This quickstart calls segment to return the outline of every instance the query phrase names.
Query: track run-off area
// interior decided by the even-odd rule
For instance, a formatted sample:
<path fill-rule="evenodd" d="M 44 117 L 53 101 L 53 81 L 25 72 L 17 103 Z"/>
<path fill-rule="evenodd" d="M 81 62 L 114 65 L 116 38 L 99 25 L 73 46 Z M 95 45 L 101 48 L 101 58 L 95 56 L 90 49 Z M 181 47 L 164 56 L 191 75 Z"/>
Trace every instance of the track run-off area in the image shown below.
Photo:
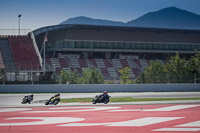
<path fill-rule="evenodd" d="M 188 132 L 200 132 L 200 106 L 199 102 L 194 104 L 168 104 L 134 105 L 106 105 L 102 104 L 87 106 L 58 106 L 18 107 L 0 107 L 0 132 L 4 133 L 17 132 L 28 132 L 51 133 L 49 132 L 66 133 L 68 132 L 73 133 L 126 133 L 130 132 L 135 133 L 145 133 L 152 132 L 157 133 L 161 133 Z"/>

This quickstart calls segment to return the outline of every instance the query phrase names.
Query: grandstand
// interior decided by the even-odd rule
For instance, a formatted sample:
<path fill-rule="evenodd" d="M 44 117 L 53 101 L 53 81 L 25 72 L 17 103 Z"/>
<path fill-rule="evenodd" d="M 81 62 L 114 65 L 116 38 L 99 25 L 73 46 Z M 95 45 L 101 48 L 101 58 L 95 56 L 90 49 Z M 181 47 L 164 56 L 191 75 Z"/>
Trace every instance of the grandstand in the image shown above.
<path fill-rule="evenodd" d="M 59 25 L 44 27 L 33 31 L 39 49 L 43 56 L 44 43 L 44 39 L 47 34 L 48 41 L 46 44 L 46 57 L 47 65 L 54 68 L 56 73 L 59 73 L 62 69 L 67 70 L 76 70 L 80 73 L 86 68 L 95 68 L 100 70 L 103 75 L 105 79 L 110 79 L 119 78 L 118 69 L 123 68 L 127 66 L 131 68 L 130 75 L 134 78 L 138 76 L 149 64 L 149 60 L 155 60 L 159 61 L 163 63 L 168 59 L 169 55 L 173 55 L 178 51 L 180 55 L 187 58 L 194 54 L 196 52 L 193 50 L 200 50 L 200 37 L 199 39 L 200 31 L 198 30 L 189 30 L 167 29 L 146 28 L 130 27 L 106 26 L 82 25 L 73 25 Z"/>
<path fill-rule="evenodd" d="M 5 75 L 3 77 L 7 79 L 5 80 L 11 81 L 16 81 L 14 80 L 23 81 L 31 80 L 32 76 L 33 73 L 37 73 L 41 72 L 42 67 L 41 64 L 42 61 L 39 53 L 39 51 L 37 55 L 38 48 L 37 50 L 37 45 L 34 46 L 33 40 L 30 35 L 3 35 L 5 36 L 0 36 L 0 51 L 1 55 L 0 62 L 1 66 L 0 69 L 2 70 L 1 75 Z"/>
<path fill-rule="evenodd" d="M 82 70 L 89 68 L 95 68 L 100 70 L 105 80 L 110 80 L 119 79 L 118 69 L 126 67 L 130 67 L 130 76 L 135 79 L 149 64 L 150 60 L 157 60 L 164 64 L 170 55 L 174 55 L 178 51 L 181 56 L 187 58 L 194 54 L 196 50 L 200 50 L 200 31 L 198 30 L 161 29 L 151 28 L 128 27 L 110 26 L 81 25 L 71 24 L 68 25 L 58 25 L 45 27 L 34 30 L 27 35 L 19 36 L 18 35 L 12 36 L 0 36 L 0 49 L 2 60 L 2 62 L 0 57 L 0 70 L 6 70 L 7 74 L 11 73 L 14 74 L 14 78 L 16 81 L 16 75 L 21 75 L 18 73 L 27 73 L 25 80 L 32 78 L 34 78 L 29 76 L 37 75 L 48 74 L 52 77 L 60 73 L 61 70 L 71 71 L 76 70 L 81 77 Z"/>

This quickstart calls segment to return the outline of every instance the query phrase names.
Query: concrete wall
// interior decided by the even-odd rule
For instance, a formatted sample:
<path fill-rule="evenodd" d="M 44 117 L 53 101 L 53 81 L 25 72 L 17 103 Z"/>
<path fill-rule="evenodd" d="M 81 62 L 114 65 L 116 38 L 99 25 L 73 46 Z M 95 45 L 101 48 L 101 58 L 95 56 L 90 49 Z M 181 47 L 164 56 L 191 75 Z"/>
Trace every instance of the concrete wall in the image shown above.
<path fill-rule="evenodd" d="M 92 85 L 82 84 L 74 85 L 70 84 L 72 85 L 0 85 L 0 93 L 58 93 L 56 92 L 63 93 L 69 93 L 67 92 L 74 93 L 79 93 L 86 92 L 84 93 L 95 92 L 102 92 L 105 90 L 109 92 L 172 92 L 195 91 L 200 91 L 200 84 L 128 84 L 130 85 L 112 84 L 114 85 L 109 84 L 103 85 L 105 84 L 90 84 Z"/>

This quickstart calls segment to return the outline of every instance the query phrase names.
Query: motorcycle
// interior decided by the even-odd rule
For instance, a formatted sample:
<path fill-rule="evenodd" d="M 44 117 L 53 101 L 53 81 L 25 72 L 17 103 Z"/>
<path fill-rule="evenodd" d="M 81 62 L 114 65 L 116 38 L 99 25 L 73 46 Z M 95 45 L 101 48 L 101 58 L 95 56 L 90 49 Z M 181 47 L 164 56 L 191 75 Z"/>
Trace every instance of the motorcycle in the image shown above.
<path fill-rule="evenodd" d="M 33 97 L 30 101 L 28 98 L 28 96 L 24 96 L 24 98 L 23 98 L 21 103 L 24 104 L 29 103 L 30 105 L 30 103 L 33 99 Z"/>
<path fill-rule="evenodd" d="M 45 105 L 57 105 L 60 101 L 60 97 L 54 97 L 56 98 L 52 98 L 45 102 Z"/>
<path fill-rule="evenodd" d="M 108 104 L 107 103 L 109 102 L 109 98 L 112 97 L 107 95 L 107 96 L 100 95 L 96 95 L 94 99 L 92 101 L 93 104 L 100 103 Z"/>

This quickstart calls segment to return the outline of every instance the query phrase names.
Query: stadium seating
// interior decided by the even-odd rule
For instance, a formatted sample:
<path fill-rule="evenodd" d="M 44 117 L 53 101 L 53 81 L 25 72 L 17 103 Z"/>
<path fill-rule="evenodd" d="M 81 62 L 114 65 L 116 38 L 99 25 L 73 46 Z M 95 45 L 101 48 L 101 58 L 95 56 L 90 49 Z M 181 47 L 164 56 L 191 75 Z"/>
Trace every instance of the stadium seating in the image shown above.
<path fill-rule="evenodd" d="M 129 72 L 130 73 L 130 77 L 133 78 L 136 76 L 131 68 Z M 138 75 L 137 74 L 137 76 L 138 76 Z"/>
<path fill-rule="evenodd" d="M 114 64 L 116 68 L 122 68 L 122 65 L 119 59 L 112 59 L 112 63 Z"/>
<path fill-rule="evenodd" d="M 59 74 L 62 69 L 67 70 L 65 71 L 77 70 L 77 71 L 79 74 L 80 75 L 84 69 L 92 68 L 99 69 L 105 79 L 110 79 L 119 78 L 120 74 L 118 71 L 118 69 L 124 68 L 126 67 L 130 67 L 130 76 L 131 78 L 135 78 L 138 77 L 142 70 L 143 71 L 147 66 L 148 68 L 150 60 L 144 59 L 73 59 L 55 58 L 48 58 L 47 57 L 46 62 L 49 66 L 53 66 L 57 74 Z M 157 60 L 159 59 L 155 60 L 158 61 L 162 63 L 164 63 L 164 61 L 162 60 Z"/>
<path fill-rule="evenodd" d="M 133 59 L 133 63 L 134 62 L 138 65 L 135 65 L 141 68 L 142 67 L 138 59 Z"/>
<path fill-rule="evenodd" d="M 108 68 L 108 71 L 111 78 L 118 78 L 118 74 L 115 68 Z"/>
<path fill-rule="evenodd" d="M 56 58 L 52 58 L 48 59 L 47 57 L 46 62 L 47 64 L 54 67 L 55 70 L 58 75 L 62 69 L 70 71 L 71 70 L 77 70 L 77 71 L 80 75 L 84 69 L 91 68 L 99 69 L 102 74 L 106 79 L 113 78 L 119 78 L 120 73 L 119 75 L 118 69 L 124 68 L 125 67 L 129 67 L 131 68 L 130 73 L 130 77 L 134 77 L 139 75 L 140 71 L 139 67 L 132 59 L 132 65 L 130 65 L 130 60 L 122 59 L 110 59 L 112 60 L 106 59 L 70 59 Z M 138 62 L 139 64 L 139 61 Z"/>
<path fill-rule="evenodd" d="M 88 59 L 86 59 L 86 61 L 88 68 L 95 68 L 95 65 Z"/>
<path fill-rule="evenodd" d="M 88 59 L 88 63 L 94 67 L 98 68 L 97 67 L 97 64 L 95 60 L 96 59 Z M 88 66 L 89 66 L 89 65 L 88 64 Z"/>
<path fill-rule="evenodd" d="M 38 56 L 37 57 L 36 51 L 34 47 L 33 42 L 31 38 L 27 36 L 8 36 L 8 39 L 14 59 L 17 69 L 22 70 L 36 70 L 41 69 L 41 68 Z"/>
<path fill-rule="evenodd" d="M 72 67 L 76 68 L 80 68 L 80 63 L 79 65 L 78 59 L 69 59 L 69 61 L 72 66 Z"/>
<path fill-rule="evenodd" d="M 106 67 L 104 63 L 103 59 L 95 59 L 95 61 L 97 65 L 98 68 L 105 68 Z"/>
<path fill-rule="evenodd" d="M 88 68 L 87 62 L 86 59 L 78 59 L 78 61 L 80 65 L 81 68 Z"/>
<path fill-rule="evenodd" d="M 111 76 L 110 75 L 107 68 L 101 68 L 100 67 L 102 75 L 106 78 Z"/>
<path fill-rule="evenodd" d="M 60 63 L 58 58 L 50 58 L 51 63 L 54 68 L 58 68 L 61 67 Z"/>
<path fill-rule="evenodd" d="M 135 76 L 138 77 L 139 76 L 139 72 L 141 72 L 136 68 L 132 68 L 132 70 Z"/>
<path fill-rule="evenodd" d="M 122 68 L 127 67 L 129 67 L 129 65 L 126 59 L 120 59 L 120 62 L 122 66 Z"/>
<path fill-rule="evenodd" d="M 141 63 L 141 68 L 144 69 L 147 67 L 148 67 L 149 64 L 147 60 L 145 59 L 139 59 L 140 65 Z"/>
<path fill-rule="evenodd" d="M 107 59 L 103 59 L 104 63 L 106 68 L 113 68 L 113 66 L 111 62 L 112 61 L 110 61 Z"/>
<path fill-rule="evenodd" d="M 130 59 L 127 60 L 127 61 L 129 65 L 130 68 L 135 68 L 139 67 L 134 60 Z"/>
<path fill-rule="evenodd" d="M 13 56 L 8 40 L 8 36 L 3 36 L 2 38 L 1 36 L 0 43 L 0 49 L 2 58 L 4 62 L 5 69 L 8 71 L 14 71 L 16 70 L 16 66 L 14 61 Z"/>

